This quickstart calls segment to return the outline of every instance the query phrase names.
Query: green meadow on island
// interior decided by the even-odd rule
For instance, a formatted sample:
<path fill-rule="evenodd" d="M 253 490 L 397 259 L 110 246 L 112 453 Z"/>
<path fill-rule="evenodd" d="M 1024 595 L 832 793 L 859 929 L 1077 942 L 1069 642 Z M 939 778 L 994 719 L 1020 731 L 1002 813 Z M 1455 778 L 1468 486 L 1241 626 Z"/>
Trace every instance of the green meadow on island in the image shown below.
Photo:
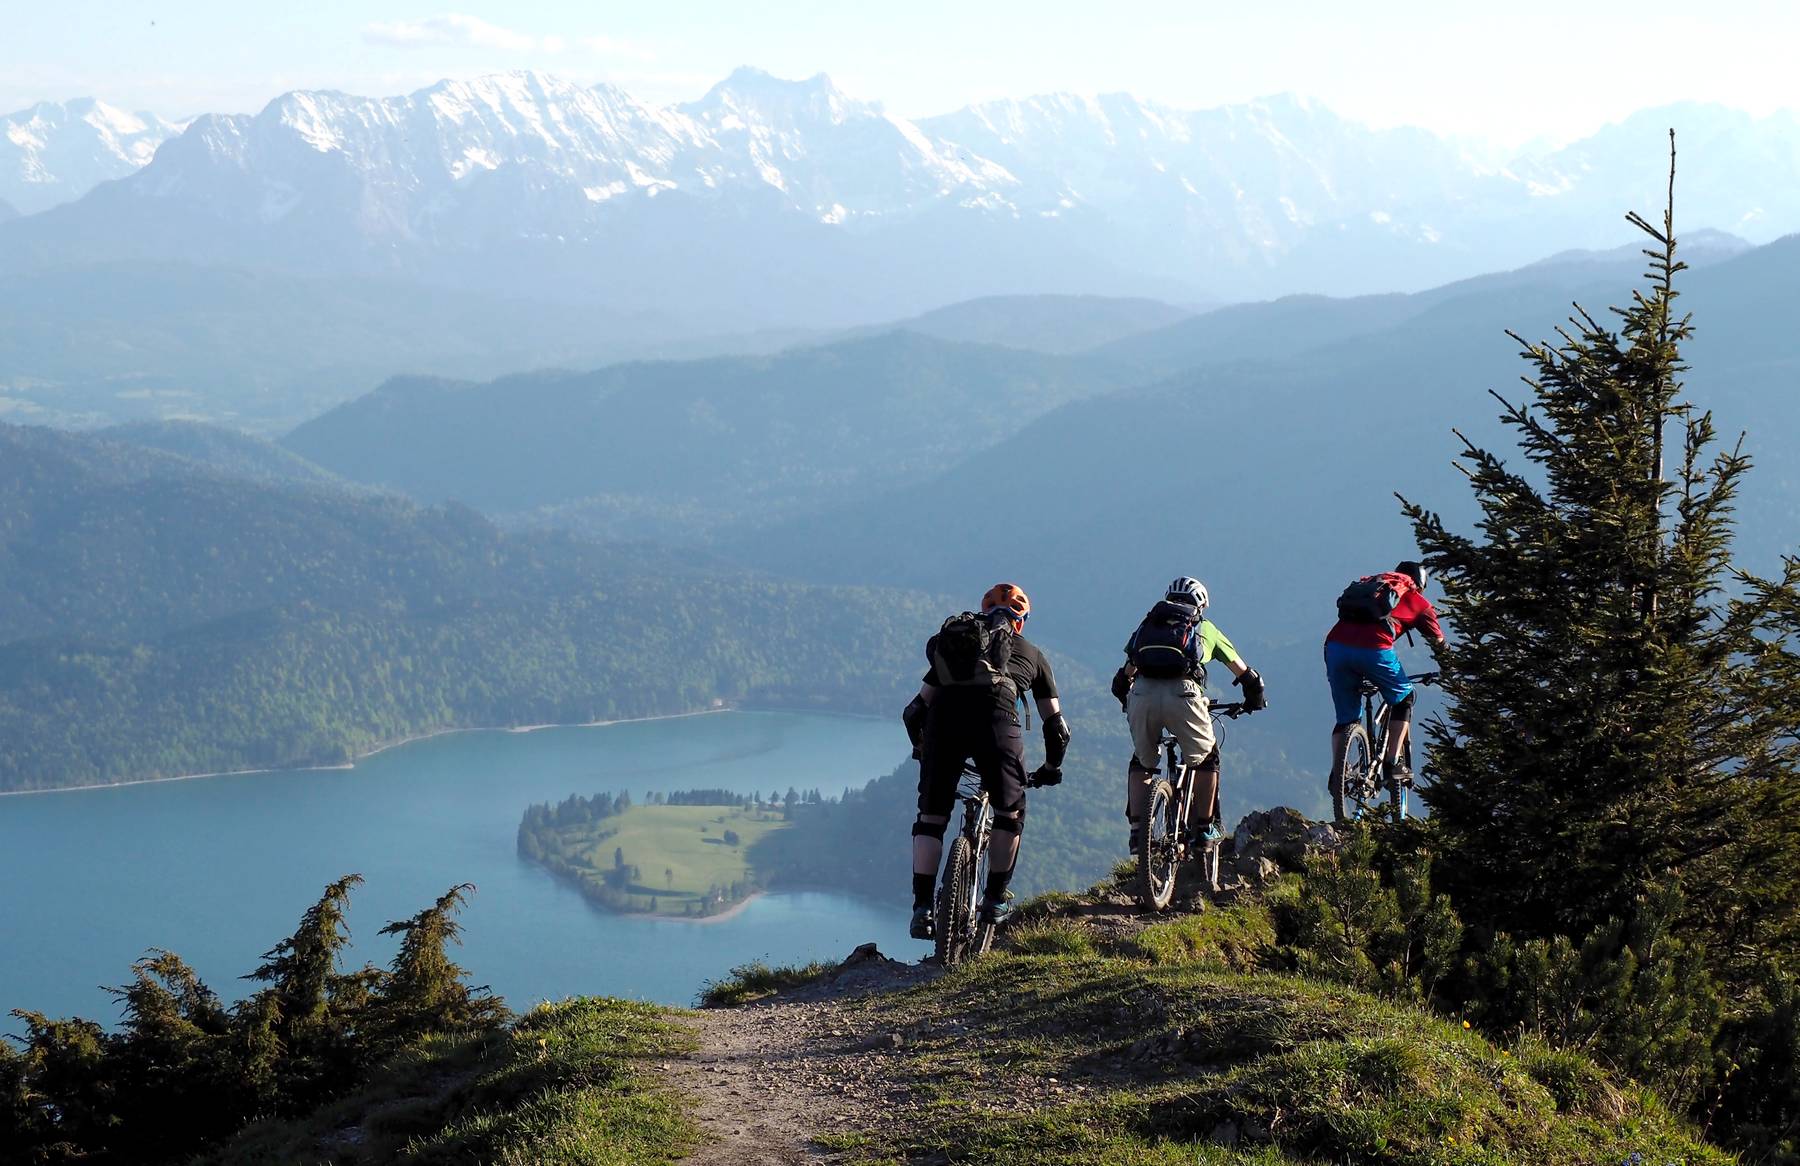
<path fill-rule="evenodd" d="M 628 794 L 573 796 L 556 805 L 533 805 L 526 813 L 517 833 L 519 853 L 575 885 L 590 901 L 611 910 L 686 918 L 713 917 L 767 888 L 776 871 L 769 868 L 770 848 L 760 844 L 794 825 L 796 807 L 824 801 L 817 791 L 803 796 L 790 789 L 786 797 L 736 794 L 721 789 L 652 794 L 645 804 L 632 804 Z"/>

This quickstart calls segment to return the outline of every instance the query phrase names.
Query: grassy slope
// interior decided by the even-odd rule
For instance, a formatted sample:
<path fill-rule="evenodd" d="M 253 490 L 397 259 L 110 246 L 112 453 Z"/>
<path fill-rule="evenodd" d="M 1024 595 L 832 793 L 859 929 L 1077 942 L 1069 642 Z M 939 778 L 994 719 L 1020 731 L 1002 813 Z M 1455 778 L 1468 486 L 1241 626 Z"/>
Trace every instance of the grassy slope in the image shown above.
<path fill-rule="evenodd" d="M 593 825 L 573 828 L 593 836 L 585 849 L 586 858 L 599 871 L 613 867 L 615 850 L 622 850 L 625 862 L 641 869 L 641 882 L 633 885 L 633 905 L 647 911 L 654 896 L 659 913 L 680 916 L 688 903 L 698 903 L 710 887 L 750 881 L 752 872 L 748 855 L 754 842 L 789 825 L 779 813 L 718 806 L 638 806 Z M 736 847 L 723 842 L 724 831 L 734 830 L 741 840 Z"/>
<path fill-rule="evenodd" d="M 428 1038 L 378 1069 L 365 1087 L 301 1120 L 260 1122 L 199 1162 L 196 1166 L 253 1166 L 321 1162 L 342 1166 L 382 1163 L 446 1164 L 476 1162 L 501 1166 L 654 1166 L 679 1160 L 702 1140 L 683 1100 L 656 1082 L 652 1064 L 688 1048 L 692 1038 L 652 1006 L 613 1000 L 585 999 L 539 1007 L 502 1033 L 489 1036 Z"/>
<path fill-rule="evenodd" d="M 846 1026 L 902 1033 L 904 1046 L 881 1067 L 893 1085 L 928 1103 L 928 1113 L 821 1138 L 844 1162 L 1062 1166 L 1510 1166 L 1729 1165 L 1735 1159 L 1700 1143 L 1649 1095 L 1615 1083 L 1589 1060 L 1527 1041 L 1502 1048 L 1450 1021 L 1336 986 L 1253 970 L 1257 950 L 1272 939 L 1265 913 L 1254 907 L 1175 917 L 1148 927 L 1110 931 L 1083 923 L 1074 896 L 1056 896 L 1013 929 L 1013 947 L 911 991 L 844 1001 Z M 658 1008 L 591 998 L 540 1008 L 497 1037 L 428 1040 L 383 1068 L 362 1091 L 302 1121 L 263 1123 L 203 1161 L 208 1164 L 417 1162 L 658 1164 L 677 1161 L 700 1143 L 689 1100 L 676 1095 L 655 1070 L 693 1041 Z M 746 999 L 819 970 L 762 970 Z"/>
<path fill-rule="evenodd" d="M 1451 1022 L 1343 988 L 1254 970 L 1255 950 L 1272 939 L 1265 913 L 1250 907 L 1183 917 L 1111 938 L 1062 915 L 1072 900 L 1060 896 L 1062 909 L 1016 930 L 1013 950 L 966 967 L 922 989 L 860 1004 L 909 1036 L 901 1080 L 935 1102 L 935 1119 L 846 1141 L 864 1162 L 1038 1163 L 1042 1166 L 1171 1166 L 1180 1163 L 1298 1166 L 1325 1162 L 1419 1166 L 1580 1166 L 1625 1162 L 1636 1152 L 1654 1164 L 1728 1164 L 1732 1157 L 1700 1143 L 1652 1097 L 1615 1084 L 1587 1059 L 1526 1042 L 1504 1049 Z"/>

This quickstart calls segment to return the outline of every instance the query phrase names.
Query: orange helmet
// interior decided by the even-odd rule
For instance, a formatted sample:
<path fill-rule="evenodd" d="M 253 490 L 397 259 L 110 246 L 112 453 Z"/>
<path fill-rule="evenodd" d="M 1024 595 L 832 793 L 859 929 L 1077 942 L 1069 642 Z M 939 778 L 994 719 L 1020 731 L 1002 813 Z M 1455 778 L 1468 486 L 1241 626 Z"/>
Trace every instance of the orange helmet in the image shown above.
<path fill-rule="evenodd" d="M 987 591 L 982 600 L 982 610 L 986 612 L 1004 608 L 1012 613 L 1016 622 L 1022 623 L 1030 614 L 1030 601 L 1024 592 L 1015 584 L 1002 582 L 996 584 Z"/>

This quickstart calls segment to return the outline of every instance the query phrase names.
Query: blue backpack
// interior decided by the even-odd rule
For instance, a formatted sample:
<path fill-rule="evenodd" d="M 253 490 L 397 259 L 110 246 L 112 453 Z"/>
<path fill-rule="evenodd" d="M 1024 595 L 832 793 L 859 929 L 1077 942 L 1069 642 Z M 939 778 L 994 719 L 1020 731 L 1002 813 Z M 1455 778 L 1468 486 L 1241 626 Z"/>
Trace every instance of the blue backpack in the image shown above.
<path fill-rule="evenodd" d="M 1198 608 L 1164 599 L 1155 605 L 1140 624 L 1130 641 L 1129 658 L 1140 674 L 1154 678 L 1182 678 L 1189 675 L 1192 662 L 1191 653 L 1200 618 Z"/>

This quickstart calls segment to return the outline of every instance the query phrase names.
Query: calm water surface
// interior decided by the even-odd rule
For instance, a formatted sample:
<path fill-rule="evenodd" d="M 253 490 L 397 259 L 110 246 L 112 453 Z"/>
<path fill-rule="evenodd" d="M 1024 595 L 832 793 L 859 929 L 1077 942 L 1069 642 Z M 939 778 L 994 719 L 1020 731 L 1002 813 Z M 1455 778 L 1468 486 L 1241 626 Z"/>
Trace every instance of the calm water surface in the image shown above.
<path fill-rule="evenodd" d="M 527 804 L 622 788 L 640 801 L 647 791 L 719 786 L 739 791 L 842 790 L 889 771 L 905 756 L 902 730 L 887 721 L 799 714 L 733 713 L 599 727 L 452 734 L 401 746 L 343 770 L 279 772 L 0 799 L 0 1012 L 16 1007 L 114 1022 L 118 1010 L 98 986 L 125 982 L 131 962 L 153 947 L 176 951 L 222 996 L 236 999 L 250 986 L 237 979 L 289 933 L 329 880 L 353 871 L 366 879 L 351 901 L 352 965 L 391 958 L 395 941 L 375 934 L 388 921 L 412 915 L 457 881 L 475 883 L 458 961 L 517 1007 L 574 994 L 605 993 L 686 1005 L 703 982 L 750 958 L 780 962 L 840 957 L 870 939 L 890 953 L 917 956 L 923 947 L 904 938 L 905 914 L 840 895 L 808 892 L 763 896 L 730 919 L 707 924 L 654 920 L 603 913 L 515 854 L 516 826 Z M 905 880 L 905 856 L 895 855 L 896 880 Z"/>

